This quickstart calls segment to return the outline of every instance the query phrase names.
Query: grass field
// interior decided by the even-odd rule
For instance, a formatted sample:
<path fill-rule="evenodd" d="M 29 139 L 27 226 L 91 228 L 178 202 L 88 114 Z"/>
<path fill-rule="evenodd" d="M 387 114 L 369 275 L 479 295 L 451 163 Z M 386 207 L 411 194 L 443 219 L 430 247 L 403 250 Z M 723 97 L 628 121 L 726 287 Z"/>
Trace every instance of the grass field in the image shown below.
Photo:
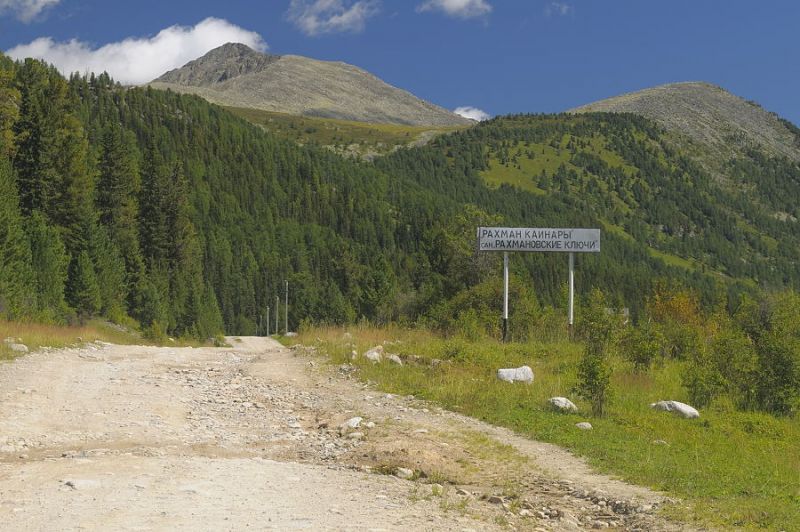
<path fill-rule="evenodd" d="M 388 124 L 374 124 L 352 121 L 322 118 L 299 116 L 246 108 L 226 107 L 228 111 L 277 135 L 302 144 L 313 143 L 332 147 L 338 152 L 356 155 L 382 155 L 388 153 L 397 147 L 432 138 L 439 134 L 455 131 L 464 127 L 425 127 Z"/>
<path fill-rule="evenodd" d="M 640 375 L 622 360 L 615 361 L 613 383 L 614 397 L 606 418 L 551 413 L 546 404 L 547 398 L 558 395 L 570 397 L 584 413 L 589 407 L 571 394 L 582 346 L 573 342 L 504 344 L 489 340 L 474 342 L 444 338 L 420 330 L 351 328 L 352 340 L 344 335 L 344 329 L 318 328 L 303 332 L 298 340 L 308 345 L 318 345 L 336 365 L 348 361 L 351 348 L 361 352 L 385 341 L 387 352 L 446 361 L 438 366 L 422 363 L 397 366 L 385 363 L 373 365 L 362 358 L 355 361 L 361 378 L 388 392 L 414 395 L 529 436 L 561 445 L 586 458 L 597 469 L 677 496 L 685 502 L 665 510 L 675 519 L 720 527 L 800 531 L 800 420 L 757 413 L 737 412 L 724 403 L 703 411 L 700 420 L 687 420 L 649 409 L 648 404 L 660 399 L 687 400 L 680 383 L 681 363 L 671 362 Z M 505 384 L 495 378 L 496 368 L 530 364 L 536 376 L 533 386 Z M 595 428 L 588 433 L 575 429 L 574 423 L 589 420 Z"/>

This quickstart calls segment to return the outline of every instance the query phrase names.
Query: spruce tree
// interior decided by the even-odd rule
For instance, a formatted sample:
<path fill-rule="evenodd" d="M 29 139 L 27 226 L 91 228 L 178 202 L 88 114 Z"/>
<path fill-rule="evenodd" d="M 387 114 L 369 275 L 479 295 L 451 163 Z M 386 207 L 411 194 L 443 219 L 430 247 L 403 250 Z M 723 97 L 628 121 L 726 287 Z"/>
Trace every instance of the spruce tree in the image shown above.
<path fill-rule="evenodd" d="M 114 321 L 122 321 L 126 313 L 126 304 L 128 293 L 126 278 L 125 262 L 118 248 L 109 236 L 106 227 L 97 227 L 93 233 L 91 249 L 94 261 L 101 302 L 100 309 L 103 315 Z"/>
<path fill-rule="evenodd" d="M 12 156 L 15 150 L 14 135 L 14 126 L 19 117 L 19 110 L 21 95 L 19 91 L 15 88 L 14 75 L 14 64 L 0 52 L 0 145 L 2 148 L 0 155 Z"/>
<path fill-rule="evenodd" d="M 19 209 L 19 201 L 11 167 L 8 160 L 0 154 L 0 314 L 8 318 L 15 318 L 25 314 L 33 309 L 33 276 L 31 266 L 31 254 L 29 244 L 23 229 L 23 222 Z"/>
<path fill-rule="evenodd" d="M 27 222 L 27 231 L 30 241 L 39 315 L 46 321 L 57 321 L 63 318 L 66 314 L 65 288 L 67 281 L 69 258 L 58 231 L 47 223 L 45 218 L 39 211 L 35 211 Z"/>
<path fill-rule="evenodd" d="M 103 135 L 99 162 L 96 201 L 100 222 L 107 228 L 111 241 L 121 254 L 124 262 L 126 276 L 125 281 L 129 307 L 133 310 L 137 287 L 144 274 L 144 265 L 139 244 L 138 221 L 138 196 L 140 181 L 135 146 L 120 127 L 115 125 L 107 128 Z"/>
<path fill-rule="evenodd" d="M 82 251 L 73 262 L 70 269 L 69 298 L 69 302 L 77 312 L 79 317 L 82 321 L 98 313 L 101 308 L 102 302 L 101 293 L 94 267 L 90 256 L 87 251 Z"/>

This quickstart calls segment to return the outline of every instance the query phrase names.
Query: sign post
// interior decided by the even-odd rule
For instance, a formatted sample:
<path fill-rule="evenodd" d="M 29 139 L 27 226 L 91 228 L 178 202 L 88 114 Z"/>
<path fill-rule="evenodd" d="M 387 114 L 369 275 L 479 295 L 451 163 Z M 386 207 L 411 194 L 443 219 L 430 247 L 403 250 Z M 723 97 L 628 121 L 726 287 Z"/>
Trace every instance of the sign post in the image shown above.
<path fill-rule="evenodd" d="M 270 337 L 270 308 L 271 307 L 267 306 L 266 313 L 266 318 L 267 316 L 266 323 L 266 337 Z"/>
<path fill-rule="evenodd" d="M 503 315 L 503 341 L 507 341 L 508 325 L 509 251 L 531 252 L 569 252 L 569 282 L 568 323 L 571 336 L 574 323 L 574 261 L 575 253 L 600 253 L 600 229 L 574 228 L 515 228 L 479 227 L 477 231 L 479 252 L 502 251 L 504 255 L 504 292 Z"/>
<path fill-rule="evenodd" d="M 288 336 L 289 331 L 288 322 L 288 307 L 289 289 L 289 285 L 288 280 L 285 280 L 285 307 L 284 305 L 285 313 L 285 332 Z"/>
<path fill-rule="evenodd" d="M 508 338 L 508 326 L 509 280 L 509 254 L 504 251 L 504 284 L 503 323 L 503 342 L 507 342 Z"/>
<path fill-rule="evenodd" d="M 574 315 L 574 252 L 569 252 L 569 290 L 568 315 L 569 333 L 571 339 L 573 335 Z"/>

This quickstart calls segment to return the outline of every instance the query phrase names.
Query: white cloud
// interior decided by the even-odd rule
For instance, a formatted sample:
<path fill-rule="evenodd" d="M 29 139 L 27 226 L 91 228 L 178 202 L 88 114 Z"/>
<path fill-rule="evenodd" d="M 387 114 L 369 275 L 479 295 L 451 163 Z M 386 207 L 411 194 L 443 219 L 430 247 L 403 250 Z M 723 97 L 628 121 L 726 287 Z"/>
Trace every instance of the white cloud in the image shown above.
<path fill-rule="evenodd" d="M 435 11 L 436 10 L 441 11 L 449 16 L 461 18 L 470 18 L 488 15 L 493 9 L 491 5 L 485 0 L 427 0 L 416 8 L 417 12 Z"/>
<path fill-rule="evenodd" d="M 363 31 L 366 21 L 380 11 L 380 0 L 359 0 L 350 4 L 341 0 L 291 0 L 287 14 L 288 19 L 292 22 L 306 35 L 315 36 L 327 33 L 348 32 L 356 33 Z"/>
<path fill-rule="evenodd" d="M 558 16 L 565 16 L 570 14 L 574 12 L 574 8 L 572 5 L 562 2 L 554 1 L 547 5 L 544 10 L 545 15 L 548 17 L 555 15 Z"/>
<path fill-rule="evenodd" d="M 11 11 L 15 13 L 18 19 L 24 22 L 29 22 L 32 20 L 44 10 L 49 7 L 58 4 L 61 0 L 0 0 L 0 16 L 6 12 Z"/>
<path fill-rule="evenodd" d="M 94 49 L 87 43 L 74 39 L 67 42 L 56 42 L 50 37 L 39 38 L 28 44 L 19 45 L 7 51 L 8 55 L 15 59 L 30 57 L 42 59 L 53 64 L 64 74 L 107 71 L 115 80 L 125 84 L 141 84 L 151 81 L 169 70 L 177 68 L 217 47 L 230 42 L 242 43 L 261 51 L 266 50 L 267 45 L 257 33 L 248 31 L 221 19 L 207 18 L 193 27 L 171 26 L 148 38 L 130 38 Z"/>
<path fill-rule="evenodd" d="M 484 111 L 475 107 L 469 106 L 463 106 L 455 109 L 454 113 L 459 115 L 465 118 L 477 121 L 482 121 L 490 119 L 491 115 Z"/>

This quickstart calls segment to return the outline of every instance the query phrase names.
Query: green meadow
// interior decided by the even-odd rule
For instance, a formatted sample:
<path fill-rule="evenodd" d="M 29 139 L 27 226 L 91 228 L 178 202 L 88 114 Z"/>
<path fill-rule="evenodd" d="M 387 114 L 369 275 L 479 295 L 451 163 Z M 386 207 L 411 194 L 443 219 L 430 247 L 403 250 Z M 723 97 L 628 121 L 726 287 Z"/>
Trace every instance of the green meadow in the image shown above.
<path fill-rule="evenodd" d="M 489 339 L 467 341 L 411 328 L 311 328 L 301 333 L 299 341 L 306 345 L 316 345 L 335 365 L 349 362 L 352 349 L 361 354 L 373 346 L 385 343 L 386 352 L 398 354 L 407 361 L 402 367 L 388 362 L 373 364 L 361 357 L 351 362 L 358 367 L 360 378 L 389 393 L 407 394 L 438 403 L 449 409 L 515 430 L 532 438 L 558 444 L 585 458 L 596 470 L 676 496 L 680 502 L 663 510 L 668 516 L 680 521 L 725 528 L 800 530 L 800 423 L 797 418 L 779 417 L 764 413 L 738 411 L 722 400 L 701 411 L 701 418 L 690 420 L 650 409 L 648 404 L 665 398 L 689 402 L 680 380 L 684 362 L 667 360 L 642 373 L 618 356 L 612 357 L 612 397 L 604 418 L 591 417 L 589 405 L 572 393 L 583 345 L 571 341 L 511 343 L 505 344 Z M 495 379 L 496 368 L 530 365 L 535 373 L 534 385 L 508 384 Z M 547 408 L 547 399 L 553 396 L 568 396 L 579 406 L 580 414 L 558 414 Z M 590 421 L 595 429 L 583 432 L 574 427 L 578 421 Z M 420 358 L 418 362 L 408 362 L 411 356 Z M 435 358 L 444 362 L 431 365 Z"/>

